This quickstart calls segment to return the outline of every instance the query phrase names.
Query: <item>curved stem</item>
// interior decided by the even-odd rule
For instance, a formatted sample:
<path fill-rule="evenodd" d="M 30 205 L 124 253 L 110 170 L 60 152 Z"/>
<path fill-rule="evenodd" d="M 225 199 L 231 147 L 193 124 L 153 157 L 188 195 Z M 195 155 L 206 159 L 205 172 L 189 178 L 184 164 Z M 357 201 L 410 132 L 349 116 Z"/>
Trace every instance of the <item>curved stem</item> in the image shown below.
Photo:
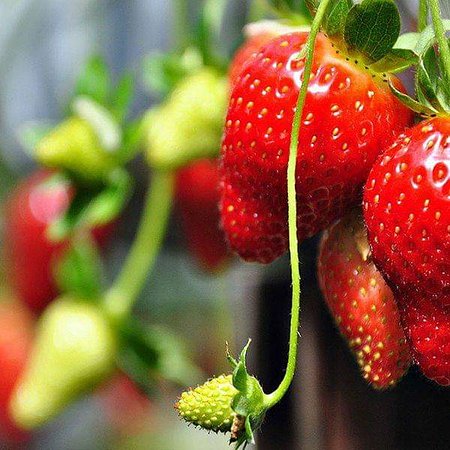
<path fill-rule="evenodd" d="M 172 204 L 174 177 L 173 173 L 161 172 L 154 172 L 146 199 L 143 215 L 140 222 L 136 237 L 120 273 L 105 297 L 105 308 L 112 317 L 119 320 L 125 317 L 129 313 L 145 282 L 147 274 L 152 267 L 159 252 L 162 243 Z"/>
<path fill-rule="evenodd" d="M 443 70 L 443 74 L 446 82 L 450 85 L 450 48 L 447 40 L 445 31 L 441 15 L 439 0 L 429 0 L 429 5 L 434 29 L 437 42 L 438 42 L 440 54 L 440 57 L 442 61 Z"/>
<path fill-rule="evenodd" d="M 272 393 L 265 396 L 265 407 L 270 408 L 280 401 L 288 389 L 293 379 L 296 367 L 298 336 L 300 309 L 300 274 L 298 250 L 297 229 L 296 173 L 297 151 L 299 143 L 301 120 L 306 98 L 308 86 L 311 74 L 314 54 L 315 41 L 330 0 L 323 0 L 320 4 L 313 22 L 306 46 L 306 60 L 304 72 L 304 78 L 300 90 L 293 122 L 290 145 L 290 150 L 287 175 L 288 203 L 289 244 L 292 282 L 292 302 L 289 347 L 288 361 L 285 375 L 278 388 Z"/>
<path fill-rule="evenodd" d="M 418 31 L 421 32 L 427 27 L 428 17 L 428 0 L 420 0 L 419 3 L 418 27 Z"/>

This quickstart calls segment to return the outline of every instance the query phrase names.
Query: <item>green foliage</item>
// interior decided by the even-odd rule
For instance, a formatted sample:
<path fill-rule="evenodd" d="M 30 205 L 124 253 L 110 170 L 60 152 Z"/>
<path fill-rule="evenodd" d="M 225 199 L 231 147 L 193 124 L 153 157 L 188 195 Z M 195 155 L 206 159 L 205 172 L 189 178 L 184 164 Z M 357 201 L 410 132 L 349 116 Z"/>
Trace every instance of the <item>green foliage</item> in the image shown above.
<path fill-rule="evenodd" d="M 63 257 L 59 260 L 55 272 L 55 278 L 59 287 L 61 292 L 88 299 L 97 300 L 100 296 L 102 292 L 102 279 L 101 260 L 96 246 L 91 237 L 87 233 L 73 239 L 69 247 L 64 253 Z"/>
<path fill-rule="evenodd" d="M 103 58 L 99 55 L 95 55 L 90 58 L 82 70 L 75 85 L 75 96 L 86 96 L 101 104 L 106 105 L 107 103 L 112 86 L 109 70 Z"/>
<path fill-rule="evenodd" d="M 401 23 L 399 12 L 393 0 L 365 0 L 360 4 L 354 5 L 348 14 L 346 22 L 344 35 L 346 43 L 350 51 L 354 51 L 363 56 L 368 64 L 378 61 L 388 54 L 393 47 L 399 36 Z"/>
<path fill-rule="evenodd" d="M 337 36 L 342 36 L 344 32 L 345 23 L 349 12 L 353 5 L 352 0 L 335 0 L 330 3 L 327 12 L 323 22 L 323 27 L 327 33 L 330 37 Z"/>

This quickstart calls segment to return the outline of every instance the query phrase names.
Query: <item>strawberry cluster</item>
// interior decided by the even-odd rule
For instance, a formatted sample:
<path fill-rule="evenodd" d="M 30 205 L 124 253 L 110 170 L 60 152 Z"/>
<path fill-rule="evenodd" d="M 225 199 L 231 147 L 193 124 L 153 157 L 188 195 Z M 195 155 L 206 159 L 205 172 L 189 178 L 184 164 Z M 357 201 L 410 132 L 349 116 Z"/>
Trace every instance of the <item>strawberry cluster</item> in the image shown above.
<path fill-rule="evenodd" d="M 375 2 L 365 1 L 348 9 L 340 1 L 340 20 L 335 18 L 336 11 L 328 11 L 315 44 L 311 75 L 300 125 L 296 166 L 297 235 L 300 242 L 324 230 L 318 268 L 322 292 L 339 329 L 354 352 L 365 379 L 378 388 L 390 387 L 399 380 L 413 361 L 427 377 L 443 385 L 450 385 L 450 110 L 450 95 L 445 66 L 439 59 L 432 28 L 409 36 L 416 44 L 401 50 L 396 43 L 399 27 L 395 23 L 395 6 L 391 1 Z M 293 120 L 300 88 L 304 81 L 306 32 L 292 32 L 273 38 L 253 52 L 235 75 L 223 135 L 220 166 L 221 192 L 220 206 L 222 225 L 231 249 L 248 262 L 270 263 L 285 253 L 289 247 L 288 228 L 287 171 Z M 408 97 L 401 83 L 393 74 L 414 64 L 418 65 L 417 90 L 418 101 Z M 386 27 L 379 35 L 384 41 L 373 42 L 358 35 L 357 28 L 371 17 L 375 26 Z M 428 119 L 414 126 L 414 111 Z M 363 204 L 363 214 L 349 211 Z"/>

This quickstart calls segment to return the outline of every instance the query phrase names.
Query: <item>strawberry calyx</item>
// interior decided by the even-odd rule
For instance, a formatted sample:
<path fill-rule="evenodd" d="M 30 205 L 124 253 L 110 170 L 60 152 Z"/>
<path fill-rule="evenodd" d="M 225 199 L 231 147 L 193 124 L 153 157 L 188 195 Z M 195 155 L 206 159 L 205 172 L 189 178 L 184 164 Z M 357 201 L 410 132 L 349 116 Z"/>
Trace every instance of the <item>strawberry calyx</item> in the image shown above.
<path fill-rule="evenodd" d="M 417 63 L 418 58 L 411 49 L 402 47 L 399 39 L 401 23 L 400 15 L 394 0 L 364 0 L 358 4 L 351 0 L 331 0 L 327 7 L 321 28 L 337 48 L 349 61 L 353 61 L 375 75 L 383 74 L 383 78 L 388 79 L 385 74 L 400 72 Z M 307 0 L 306 3 L 312 15 L 316 14 L 322 0 Z M 361 30 L 368 30 L 362 34 Z"/>
<path fill-rule="evenodd" d="M 441 51 L 447 41 L 447 46 L 450 41 L 445 37 L 445 33 L 450 30 L 450 20 L 443 20 L 439 17 L 440 11 L 433 19 L 433 25 L 429 25 L 421 33 L 409 33 L 403 36 L 403 45 L 409 47 L 417 56 L 418 60 L 415 84 L 415 88 L 417 100 L 399 91 L 390 83 L 390 87 L 394 94 L 408 107 L 420 115 L 425 118 L 450 115 L 450 82 L 449 84 L 450 70 L 449 63 L 444 56 L 445 50 Z M 439 40 L 438 29 L 443 34 Z"/>

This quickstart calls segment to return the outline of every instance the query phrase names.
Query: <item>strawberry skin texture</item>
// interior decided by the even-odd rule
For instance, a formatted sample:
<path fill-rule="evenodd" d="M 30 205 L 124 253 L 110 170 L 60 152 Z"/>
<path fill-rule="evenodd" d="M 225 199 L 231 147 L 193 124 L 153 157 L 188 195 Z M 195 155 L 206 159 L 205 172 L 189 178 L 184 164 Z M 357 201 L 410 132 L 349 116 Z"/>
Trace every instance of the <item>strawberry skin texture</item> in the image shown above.
<path fill-rule="evenodd" d="M 6 202 L 4 213 L 5 227 L 4 252 L 5 264 L 10 284 L 19 298 L 23 302 L 36 312 L 42 311 L 49 302 L 57 296 L 57 290 L 53 275 L 53 270 L 58 259 L 67 247 L 67 242 L 51 242 L 46 234 L 47 227 L 67 210 L 74 194 L 74 188 L 66 183 L 54 183 L 50 186 L 44 183 L 51 177 L 52 171 L 39 170 L 16 186 Z M 113 225 L 109 224 L 93 230 L 92 235 L 100 245 L 104 245 L 111 233 Z"/>
<path fill-rule="evenodd" d="M 234 86 L 245 64 L 254 57 L 255 57 L 260 49 L 277 35 L 270 32 L 264 32 L 248 38 L 236 52 L 230 65 L 229 70 L 229 81 L 231 86 Z"/>
<path fill-rule="evenodd" d="M 177 207 L 188 248 L 201 267 L 207 271 L 214 272 L 221 269 L 225 264 L 228 258 L 228 251 L 223 232 L 220 227 L 220 218 L 218 206 L 219 198 L 219 185 L 218 164 L 217 160 L 204 159 L 196 162 L 178 171 L 176 178 L 176 195 Z"/>
<path fill-rule="evenodd" d="M 364 195 L 364 211 L 375 262 L 395 292 L 402 314 L 402 319 L 414 352 L 414 357 L 425 375 L 443 385 L 450 385 L 450 174 L 450 118 L 434 118 L 417 125 L 401 135 L 394 145 L 386 151 L 373 167 L 366 184 Z"/>
<path fill-rule="evenodd" d="M 399 312 L 392 292 L 368 255 L 369 247 L 362 219 L 356 215 L 349 215 L 324 232 L 321 242 L 318 263 L 318 276 L 321 289 L 330 311 L 341 333 L 348 343 L 361 369 L 363 377 L 375 388 L 382 389 L 395 385 L 408 369 L 411 359 L 404 332 L 400 320 Z"/>
<path fill-rule="evenodd" d="M 288 247 L 286 174 L 293 117 L 304 67 L 304 60 L 295 60 L 308 38 L 308 33 L 292 33 L 274 38 L 245 64 L 231 95 L 222 146 L 221 183 L 221 210 L 224 229 L 232 249 L 247 261 L 269 263 L 285 253 Z M 392 96 L 383 78 L 368 71 L 361 64 L 346 60 L 324 35 L 320 34 L 316 42 L 313 73 L 308 90 L 300 134 L 297 163 L 298 234 L 300 242 L 324 229 L 347 212 L 359 200 L 360 190 L 377 155 L 391 144 L 412 120 L 412 113 Z"/>
<path fill-rule="evenodd" d="M 16 302 L 3 299 L 0 305 L 0 419 L 0 440 L 18 443 L 27 440 L 29 436 L 26 432 L 18 428 L 13 422 L 9 412 L 9 403 L 15 386 L 23 371 L 31 349 L 34 334 L 33 330 L 34 326 L 31 314 L 22 306 Z"/>

